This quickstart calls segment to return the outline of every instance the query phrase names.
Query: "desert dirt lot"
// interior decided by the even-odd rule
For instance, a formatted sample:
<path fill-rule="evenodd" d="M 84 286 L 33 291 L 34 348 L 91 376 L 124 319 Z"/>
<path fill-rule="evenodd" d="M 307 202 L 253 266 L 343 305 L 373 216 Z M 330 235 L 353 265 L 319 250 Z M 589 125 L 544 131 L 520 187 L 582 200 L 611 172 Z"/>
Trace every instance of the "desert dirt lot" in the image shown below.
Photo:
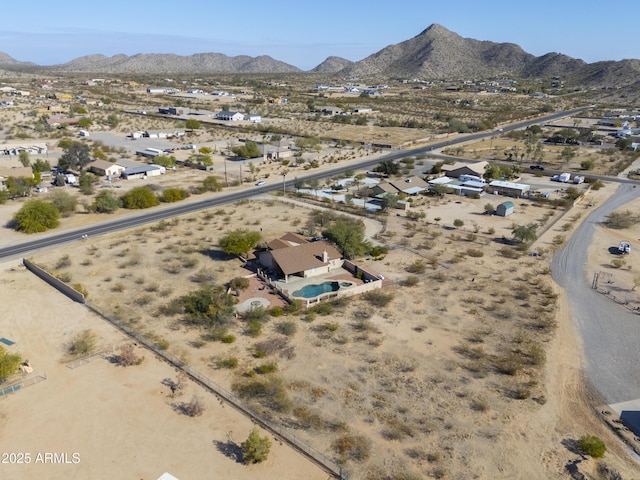
<path fill-rule="evenodd" d="M 85 285 L 92 303 L 134 326 L 225 388 L 236 390 L 255 381 L 269 383 L 281 396 L 245 399 L 268 417 L 278 419 L 318 449 L 343 461 L 354 478 L 470 478 L 542 478 L 564 478 L 567 463 L 581 458 L 570 449 L 571 442 L 588 432 L 604 437 L 610 449 L 606 462 L 624 473 L 633 471 L 621 447 L 592 416 L 591 396 L 580 378 L 580 349 L 562 298 L 553 286 L 546 263 L 557 236 L 571 234 L 563 225 L 584 218 L 587 207 L 581 203 L 559 220 L 534 244 L 541 257 L 524 256 L 500 240 L 510 236 L 513 223 L 556 219 L 561 212 L 531 205 L 506 218 L 481 215 L 487 198 L 477 200 L 449 196 L 414 207 L 427 216 L 417 221 L 390 214 L 379 240 L 392 246 L 383 259 L 361 258 L 361 262 L 386 276 L 384 292 L 393 296 L 389 305 L 377 307 L 358 297 L 313 317 L 304 312 L 270 319 L 257 338 L 247 334 L 247 325 L 240 316 L 229 329 L 236 341 L 227 344 L 207 339 L 206 331 L 186 325 L 179 314 L 165 313 L 169 301 L 208 282 L 221 285 L 248 272 L 239 260 L 220 253 L 216 243 L 224 233 L 239 227 L 259 230 L 267 242 L 288 231 L 318 232 L 319 224 L 308 219 L 313 210 L 269 200 L 245 202 L 140 229 L 92 239 L 35 256 L 34 260 Z M 173 411 L 167 389 L 159 382 L 177 374 L 146 351 L 144 364 L 121 369 L 99 359 L 71 371 L 60 363 L 68 335 L 88 327 L 99 333 L 101 349 L 127 341 L 111 327 L 23 271 L 3 271 L 4 302 L 12 306 L 11 314 L 0 321 L 1 335 L 18 338 L 16 348 L 39 371 L 46 371 L 49 379 L 3 399 L 2 438 L 22 438 L 21 449 L 31 440 L 21 414 L 27 407 L 39 421 L 37 429 L 60 435 L 60 446 L 41 443 L 37 447 L 82 452 L 82 463 L 63 472 L 108 470 L 152 479 L 167 469 L 180 478 L 197 478 L 214 471 L 235 478 L 283 478 L 283 470 L 295 477 L 327 478 L 299 455 L 274 443 L 275 452 L 267 464 L 246 468 L 218 452 L 215 442 L 244 440 L 251 423 L 192 384 L 180 401 L 187 401 L 195 392 L 207 402 L 204 416 L 190 419 Z M 80 412 L 93 427 L 81 442 L 36 415 L 39 410 L 54 412 L 68 424 Z M 162 439 L 184 438 L 184 455 L 172 456 Z M 277 364 L 277 372 L 261 375 L 248 374 L 264 364 Z M 280 334 L 282 322 L 294 322 L 295 335 Z M 108 431 L 101 432 L 105 410 L 113 413 Z M 598 203 L 607 195 L 607 187 L 589 197 Z M 593 472 L 596 463 L 582 461 L 580 471 Z M 231 357 L 238 362 L 234 369 L 220 367 Z M 211 464 L 188 460 L 189 456 L 211 459 Z M 453 219 L 462 219 L 465 226 L 455 230 Z M 180 458 L 165 466 L 158 459 Z M 115 465 L 113 458 L 129 459 Z M 159 470 L 144 470 L 152 463 Z M 266 359 L 255 352 L 265 349 Z"/>

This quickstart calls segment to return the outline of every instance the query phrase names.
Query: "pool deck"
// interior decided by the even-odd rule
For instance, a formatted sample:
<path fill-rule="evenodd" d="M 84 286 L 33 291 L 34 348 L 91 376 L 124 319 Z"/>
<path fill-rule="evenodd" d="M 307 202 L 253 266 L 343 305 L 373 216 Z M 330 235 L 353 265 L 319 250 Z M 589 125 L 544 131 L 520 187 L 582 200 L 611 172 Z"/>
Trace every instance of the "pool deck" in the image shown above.
<path fill-rule="evenodd" d="M 290 281 L 286 283 L 283 281 L 276 281 L 277 286 L 286 291 L 290 296 L 292 292 L 302 289 L 305 285 L 320 284 L 329 281 L 348 281 L 356 285 L 363 285 L 362 281 L 355 277 L 348 271 L 342 268 L 338 268 L 324 274 L 305 278 L 294 277 L 290 277 Z M 291 280 L 291 278 L 295 278 L 295 280 Z"/>

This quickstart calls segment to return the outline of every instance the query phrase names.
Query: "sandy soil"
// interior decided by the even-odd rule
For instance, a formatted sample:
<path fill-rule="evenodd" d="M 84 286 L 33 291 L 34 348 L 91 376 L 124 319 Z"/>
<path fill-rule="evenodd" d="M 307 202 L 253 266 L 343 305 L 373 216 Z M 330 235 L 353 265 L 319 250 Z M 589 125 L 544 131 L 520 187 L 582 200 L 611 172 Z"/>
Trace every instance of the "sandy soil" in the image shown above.
<path fill-rule="evenodd" d="M 218 402 L 215 397 L 192 383 L 187 386 L 182 396 L 170 399 L 168 388 L 161 383 L 164 378 L 176 378 L 176 371 L 147 352 L 139 352 L 146 358 L 141 365 L 127 368 L 118 367 L 99 357 L 87 364 L 71 370 L 63 362 L 65 343 L 81 330 L 90 329 L 98 334 L 100 345 L 110 351 L 127 340 L 109 324 L 89 313 L 87 309 L 64 298 L 22 268 L 9 269 L 3 264 L 0 302 L 4 305 L 0 333 L 16 342 L 10 349 L 20 352 L 39 373 L 46 374 L 47 379 L 20 392 L 1 397 L 0 433 L 3 440 L 2 452 L 30 453 L 32 464 L 0 464 L 0 477 L 9 479 L 30 478 L 46 478 L 50 479 L 125 478 L 155 479 L 167 470 L 179 478 L 297 478 L 326 479 L 327 475 L 287 447 L 274 440 L 268 462 L 248 468 L 232 458 L 235 446 L 245 439 L 252 427 L 251 422 L 235 410 Z M 206 407 L 201 417 L 190 418 L 175 411 L 174 405 L 191 399 L 196 394 Z M 37 454 L 67 453 L 68 464 L 36 463 Z"/>
<path fill-rule="evenodd" d="M 482 215 L 484 203 L 500 200 L 447 198 L 418 202 L 413 208 L 427 216 L 416 223 L 402 214 L 389 216 L 378 239 L 392 248 L 382 260 L 363 258 L 358 260 L 385 275 L 393 301 L 388 307 L 374 308 L 359 298 L 307 323 L 300 314 L 269 321 L 260 339 L 249 337 L 240 318 L 231 329 L 237 340 L 231 344 L 203 341 L 202 331 L 184 326 L 177 317 L 157 313 L 168 301 L 198 287 L 193 277 L 208 277 L 218 285 L 248 272 L 239 261 L 220 254 L 216 247 L 218 237 L 240 225 L 261 231 L 268 241 L 287 231 L 311 229 L 310 209 L 268 200 L 241 203 L 135 231 L 101 237 L 37 255 L 34 260 L 70 275 L 88 289 L 92 301 L 159 341 L 168 341 L 169 351 L 228 389 L 248 379 L 245 373 L 270 360 L 279 364 L 277 376 L 285 382 L 292 409 L 279 417 L 299 435 L 330 455 L 332 441 L 347 433 L 363 435 L 372 442 L 368 460 L 345 460 L 353 478 L 374 479 L 409 473 L 418 478 L 468 478 L 471 471 L 474 478 L 567 478 L 566 464 L 580 458 L 570 447 L 581 434 L 595 432 L 608 440 L 612 454 L 605 460 L 627 475 L 634 471 L 623 450 L 593 416 L 594 399 L 582 382 L 580 348 L 561 293 L 555 291 L 546 267 L 555 237 L 572 233 L 563 224 L 579 222 L 588 207 L 583 202 L 558 219 L 561 212 L 535 206 L 521 207 L 509 218 Z M 0 335 L 17 339 L 16 348 L 40 371 L 46 371 L 48 380 L 2 399 L 4 416 L 0 427 L 3 438 L 15 438 L 18 449 L 80 452 L 82 463 L 60 468 L 60 474 L 84 479 L 109 468 L 118 478 L 133 473 L 141 478 L 155 478 L 167 469 L 180 478 L 200 478 L 211 473 L 234 478 L 283 478 L 283 470 L 293 477 L 327 478 L 297 454 L 276 444 L 268 464 L 247 468 L 224 456 L 215 442 L 243 441 L 251 423 L 191 384 L 180 402 L 197 392 L 206 404 L 205 415 L 192 420 L 175 412 L 162 379 L 177 375 L 147 352 L 142 366 L 123 369 L 100 359 L 72 371 L 60 363 L 67 336 L 87 327 L 99 333 L 103 349 L 127 341 L 119 333 L 25 272 L 4 270 L 1 277 L 6 286 L 0 292 L 10 311 L 0 322 Z M 505 258 L 501 238 L 510 236 L 512 226 L 543 218 L 552 226 L 534 245 L 542 257 Z M 294 321 L 298 332 L 285 343 L 296 355 L 255 358 L 256 343 L 281 338 L 276 326 L 283 320 Z M 514 375 L 496 372 L 496 366 L 513 355 L 523 362 Z M 237 357 L 239 368 L 231 370 L 217 368 L 218 359 Z M 58 479 L 54 466 L 34 466 L 34 473 Z M 71 425 L 80 414 L 87 429 L 74 428 L 72 436 L 58 425 Z M 34 446 L 30 432 L 45 428 L 48 434 Z M 588 198 L 598 205 L 610 191 L 605 188 Z M 536 347 L 546 350 L 546 363 L 533 361 Z M 24 469 L 4 466 L 6 474 L 19 478 Z M 27 407 L 35 424 L 26 428 L 22 413 Z M 404 286 L 410 274 L 419 278 L 417 287 Z M 406 271 L 420 261 L 427 267 L 421 272 Z M 170 446 L 173 438 L 189 438 L 183 446 Z M 596 465 L 582 461 L 581 471 L 592 472 Z M 339 325 L 335 332 L 323 327 L 332 321 Z M 463 228 L 453 228 L 454 219 L 464 220 Z M 557 322 L 556 330 L 548 330 L 548 319 Z M 60 423 L 46 421 L 54 411 Z M 259 286 L 252 286 L 251 295 L 260 294 Z M 181 459 L 157 465 L 169 457 Z"/>

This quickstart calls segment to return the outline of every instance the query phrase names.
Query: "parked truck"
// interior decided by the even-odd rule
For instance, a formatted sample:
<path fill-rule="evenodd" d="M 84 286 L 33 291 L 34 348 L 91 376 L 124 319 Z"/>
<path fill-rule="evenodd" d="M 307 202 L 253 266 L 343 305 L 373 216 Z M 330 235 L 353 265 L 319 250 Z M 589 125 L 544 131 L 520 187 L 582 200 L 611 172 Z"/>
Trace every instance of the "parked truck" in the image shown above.
<path fill-rule="evenodd" d="M 629 254 L 630 252 L 631 245 L 630 244 L 628 241 L 621 241 L 619 245 L 618 250 L 620 254 Z"/>

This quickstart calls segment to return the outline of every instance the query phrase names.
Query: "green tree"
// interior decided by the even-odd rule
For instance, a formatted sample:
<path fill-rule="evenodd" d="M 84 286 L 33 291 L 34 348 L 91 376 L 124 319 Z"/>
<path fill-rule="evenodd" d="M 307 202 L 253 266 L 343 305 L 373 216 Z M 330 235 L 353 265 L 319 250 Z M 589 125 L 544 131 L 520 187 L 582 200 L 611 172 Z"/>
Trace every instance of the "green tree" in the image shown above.
<path fill-rule="evenodd" d="M 96 197 L 90 209 L 98 213 L 112 213 L 116 211 L 120 208 L 120 201 L 111 191 L 107 190 L 102 190 Z"/>
<path fill-rule="evenodd" d="M 185 123 L 185 128 L 191 130 L 200 129 L 202 125 L 201 122 L 195 119 L 188 119 Z"/>
<path fill-rule="evenodd" d="M 127 209 L 146 209 L 158 205 L 159 201 L 158 197 L 155 194 L 149 187 L 145 186 L 135 187 L 121 196 L 120 201 L 122 206 Z"/>
<path fill-rule="evenodd" d="M 271 442 L 268 436 L 261 437 L 258 429 L 254 427 L 246 440 L 241 445 L 244 464 L 252 464 L 259 463 L 267 459 L 271 446 Z"/>
<path fill-rule="evenodd" d="M 381 207 L 383 211 L 390 209 L 396 208 L 400 199 L 399 195 L 392 193 L 387 193 L 383 198 L 381 202 Z"/>
<path fill-rule="evenodd" d="M 581 452 L 594 458 L 599 458 L 603 457 L 606 452 L 606 446 L 603 441 L 599 438 L 595 436 L 591 435 L 585 435 L 580 438 L 578 442 L 578 446 Z"/>
<path fill-rule="evenodd" d="M 57 163 L 59 167 L 65 170 L 83 170 L 91 161 L 90 151 L 89 146 L 81 142 L 72 141 L 63 148 L 64 152 Z"/>
<path fill-rule="evenodd" d="M 114 113 L 113 113 L 107 116 L 106 123 L 112 129 L 117 127 L 120 121 L 119 117 Z"/>
<path fill-rule="evenodd" d="M 96 176 L 91 173 L 83 171 L 80 175 L 78 185 L 79 183 L 79 188 L 82 193 L 86 195 L 91 195 L 94 191 L 94 184 L 98 181 Z"/>
<path fill-rule="evenodd" d="M 577 149 L 574 147 L 570 147 L 568 146 L 563 148 L 560 154 L 560 158 L 565 162 L 563 163 L 567 163 L 574 158 L 577 154 Z"/>
<path fill-rule="evenodd" d="M 81 128 L 88 128 L 93 125 L 93 121 L 91 118 L 87 117 L 83 117 L 78 120 L 77 125 Z"/>
<path fill-rule="evenodd" d="M 38 159 L 31 165 L 33 173 L 38 172 L 42 172 L 51 171 L 51 166 L 49 162 L 49 161 L 44 160 L 40 159 Z"/>
<path fill-rule="evenodd" d="M 232 149 L 233 153 L 240 157 L 248 159 L 260 157 L 261 153 L 256 143 L 249 141 L 243 145 Z"/>
<path fill-rule="evenodd" d="M 256 247 L 261 238 L 260 232 L 251 231 L 244 229 L 239 229 L 231 232 L 220 239 L 219 245 L 225 253 L 232 255 L 239 255 L 244 258 L 249 251 Z"/>
<path fill-rule="evenodd" d="M 4 189 L 6 190 L 0 190 L 0 204 L 2 204 L 6 203 L 9 198 L 9 194 L 8 190 Z"/>
<path fill-rule="evenodd" d="M 391 160 L 386 160 L 378 164 L 374 169 L 374 171 L 389 176 L 398 174 L 400 170 L 400 166 L 395 161 Z"/>
<path fill-rule="evenodd" d="M 345 258 L 350 259 L 363 255 L 370 249 L 370 245 L 365 239 L 365 228 L 363 222 L 354 222 L 352 219 L 340 218 L 323 231 L 323 235 L 338 246 Z"/>
<path fill-rule="evenodd" d="M 495 211 L 494 205 L 490 203 L 486 203 L 484 206 L 484 212 L 488 214 L 489 214 Z"/>
<path fill-rule="evenodd" d="M 4 347 L 0 345 L 0 383 L 4 382 L 8 377 L 16 372 L 22 360 L 20 354 L 12 354 L 8 353 Z"/>
<path fill-rule="evenodd" d="M 455 228 L 459 228 L 463 226 L 464 226 L 464 224 L 463 220 L 459 219 L 455 219 L 453 223 Z"/>
<path fill-rule="evenodd" d="M 19 154 L 19 160 L 23 167 L 30 167 L 31 163 L 30 156 L 28 151 L 20 151 Z"/>
<path fill-rule="evenodd" d="M 59 224 L 60 213 L 57 208 L 50 203 L 42 200 L 35 199 L 27 201 L 19 211 L 15 214 L 13 218 L 16 230 L 26 233 L 36 233 L 43 232 L 49 229 L 57 227 Z"/>
<path fill-rule="evenodd" d="M 179 298 L 179 303 L 185 316 L 186 321 L 194 325 L 199 325 L 207 327 L 224 327 L 232 319 L 235 312 L 235 298 L 227 293 L 223 286 L 216 286 L 206 285 L 201 288 L 193 292 L 187 294 Z"/>
<path fill-rule="evenodd" d="M 158 155 L 153 159 L 153 163 L 157 165 L 163 166 L 166 168 L 172 168 L 177 165 L 176 164 L 176 159 L 174 156 L 162 155 Z"/>
<path fill-rule="evenodd" d="M 70 216 L 75 212 L 77 204 L 77 200 L 74 196 L 63 190 L 56 190 L 49 195 L 49 200 L 52 205 L 57 208 L 60 213 L 62 217 L 66 217 Z"/>
<path fill-rule="evenodd" d="M 29 196 L 31 188 L 31 184 L 27 178 L 21 177 L 13 177 L 9 176 L 6 181 L 6 187 L 8 191 L 11 198 Z"/>
<path fill-rule="evenodd" d="M 515 238 L 521 242 L 527 242 L 535 240 L 537 237 L 536 231 L 537 229 L 537 224 L 530 224 L 526 225 L 518 225 L 513 228 L 512 234 Z"/>
<path fill-rule="evenodd" d="M 208 191 L 217 192 L 222 190 L 222 185 L 219 181 L 217 177 L 213 176 L 209 176 L 202 181 L 202 188 L 203 190 Z"/>

